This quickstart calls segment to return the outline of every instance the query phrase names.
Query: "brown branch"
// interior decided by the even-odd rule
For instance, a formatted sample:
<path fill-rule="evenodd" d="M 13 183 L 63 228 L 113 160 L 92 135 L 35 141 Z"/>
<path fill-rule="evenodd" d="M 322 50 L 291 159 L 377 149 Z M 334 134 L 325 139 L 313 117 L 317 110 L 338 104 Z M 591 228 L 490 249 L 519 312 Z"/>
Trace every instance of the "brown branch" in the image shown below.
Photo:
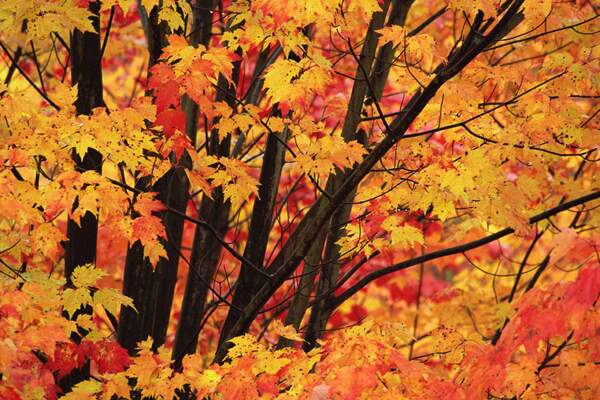
<path fill-rule="evenodd" d="M 422 255 L 381 269 L 368 274 L 344 292 L 332 300 L 329 304 L 332 310 L 336 308 L 353 295 L 369 283 L 379 278 L 394 272 L 409 268 L 418 264 L 440 258 L 474 249 L 482 246 L 514 233 L 514 228 L 507 227 L 495 233 L 464 244 L 447 248 Z M 572 207 L 600 198 L 600 191 L 596 191 L 589 194 L 558 205 L 541 213 L 534 216 L 529 219 L 529 224 L 534 224 L 555 215 Z"/>

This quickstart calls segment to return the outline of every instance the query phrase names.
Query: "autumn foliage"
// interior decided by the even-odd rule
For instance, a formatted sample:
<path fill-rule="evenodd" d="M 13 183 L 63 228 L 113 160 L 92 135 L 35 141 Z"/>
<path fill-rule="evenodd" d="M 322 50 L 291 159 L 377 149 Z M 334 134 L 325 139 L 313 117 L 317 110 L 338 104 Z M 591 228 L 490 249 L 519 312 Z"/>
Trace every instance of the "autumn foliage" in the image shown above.
<path fill-rule="evenodd" d="M 590 0 L 184 0 L 0 0 L 0 399 L 574 399 L 600 399 L 600 179 L 600 8 Z"/>

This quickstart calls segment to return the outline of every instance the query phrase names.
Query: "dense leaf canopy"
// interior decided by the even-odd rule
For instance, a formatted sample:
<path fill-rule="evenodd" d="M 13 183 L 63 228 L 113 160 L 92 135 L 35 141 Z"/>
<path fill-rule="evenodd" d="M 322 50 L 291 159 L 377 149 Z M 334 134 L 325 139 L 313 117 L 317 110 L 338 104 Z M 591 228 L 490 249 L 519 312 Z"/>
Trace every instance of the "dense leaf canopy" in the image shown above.
<path fill-rule="evenodd" d="M 591 0 L 323 0 L 294 1 L 238 0 L 0 0 L 0 399 L 142 399 L 589 399 L 600 398 L 600 211 L 599 129 L 600 125 L 600 7 Z"/>

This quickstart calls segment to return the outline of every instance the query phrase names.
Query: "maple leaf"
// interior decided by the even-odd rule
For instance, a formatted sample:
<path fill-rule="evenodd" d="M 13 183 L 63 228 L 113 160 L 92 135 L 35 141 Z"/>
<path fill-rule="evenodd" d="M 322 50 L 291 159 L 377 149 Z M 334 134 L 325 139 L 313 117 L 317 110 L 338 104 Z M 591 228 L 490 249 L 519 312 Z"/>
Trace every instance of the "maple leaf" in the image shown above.
<path fill-rule="evenodd" d="M 179 84 L 176 79 L 174 71 L 170 64 L 163 62 L 159 62 L 151 67 L 149 70 L 150 75 L 148 81 L 148 88 L 153 90 L 153 95 L 154 95 L 157 108 L 158 114 L 171 107 L 177 109 L 180 104 Z"/>
<path fill-rule="evenodd" d="M 181 132 L 185 131 L 185 113 L 180 109 L 176 109 L 170 108 L 158 113 L 155 123 L 156 126 L 161 126 L 164 133 L 167 138 L 169 138 L 177 131 Z"/>
<path fill-rule="evenodd" d="M 82 367 L 85 360 L 84 356 L 78 345 L 72 342 L 57 342 L 55 348 L 54 353 L 52 358 L 47 365 L 49 369 L 57 372 L 59 378 L 60 378 L 70 373 L 73 369 Z"/>
<path fill-rule="evenodd" d="M 87 264 L 78 267 L 74 270 L 71 277 L 73 285 L 77 288 L 88 288 L 92 286 L 95 286 L 98 280 L 107 275 L 104 271 L 95 267 L 95 266 L 91 264 Z"/>
<path fill-rule="evenodd" d="M 63 306 L 69 317 L 73 317 L 74 313 L 82 306 L 91 305 L 92 303 L 92 298 L 88 289 L 89 288 L 78 288 L 74 289 L 68 288 L 63 291 L 62 297 L 62 302 Z"/>
<path fill-rule="evenodd" d="M 217 170 L 211 174 L 211 185 L 215 187 L 221 186 L 222 187 L 225 200 L 230 200 L 234 208 L 239 207 L 243 202 L 248 200 L 251 195 L 255 195 L 259 192 L 257 188 L 258 183 L 256 178 L 250 174 L 250 170 L 247 164 L 239 160 L 222 157 L 219 161 L 223 168 Z"/>
<path fill-rule="evenodd" d="M 476 15 L 478 11 L 482 11 L 486 16 L 491 16 L 495 15 L 496 11 L 496 3 L 491 0 L 448 0 L 448 7 L 455 10 L 464 12 L 472 16 Z"/>
<path fill-rule="evenodd" d="M 39 250 L 39 252 L 53 261 L 57 261 L 63 250 L 61 249 L 60 242 L 67 239 L 64 233 L 53 224 L 51 223 L 45 223 L 39 225 L 33 229 L 31 236 L 32 244 L 33 248 Z"/>
<path fill-rule="evenodd" d="M 91 400 L 98 399 L 96 395 L 102 391 L 102 383 L 95 380 L 85 380 L 73 386 L 72 390 L 61 398 L 69 400 Z"/>
<path fill-rule="evenodd" d="M 103 387 L 102 391 L 104 395 L 103 399 L 109 400 L 116 396 L 119 398 L 126 398 L 130 396 L 131 390 L 128 379 L 125 373 L 119 373 L 115 374 L 112 374 Z"/>
<path fill-rule="evenodd" d="M 161 150 L 163 155 L 166 157 L 172 152 L 175 156 L 175 160 L 180 160 L 182 155 L 187 151 L 193 149 L 190 139 L 187 135 L 177 130 L 169 137 L 164 146 Z"/>
<path fill-rule="evenodd" d="M 108 340 L 102 340 L 90 344 L 90 349 L 87 355 L 96 363 L 100 374 L 110 373 L 113 374 L 125 370 L 132 362 L 129 355 L 126 350 L 121 347 L 118 343 Z"/>
<path fill-rule="evenodd" d="M 144 256 L 148 258 L 151 264 L 155 266 L 159 259 L 168 257 L 166 251 L 160 242 L 158 238 L 166 238 L 166 233 L 164 227 L 160 218 L 153 216 L 140 216 L 132 221 L 132 228 L 130 242 L 133 243 L 138 240 L 139 240 L 144 248 Z"/>
<path fill-rule="evenodd" d="M 55 1 L 34 2 L 30 1 L 22 2 L 14 2 L 6 1 L 1 4 L 2 7 L 0 15 L 0 29 L 4 32 L 21 32 L 25 26 L 27 37 L 31 39 L 44 39 L 50 36 L 51 32 L 56 32 L 62 35 L 67 35 L 76 28 L 83 32 L 87 31 L 91 32 L 95 31 L 90 19 L 91 14 L 86 7 L 81 7 L 78 0 L 67 0 L 59 2 Z"/>
<path fill-rule="evenodd" d="M 143 217 L 151 217 L 153 213 L 165 210 L 166 209 L 160 200 L 155 200 L 155 193 L 141 193 L 137 196 L 136 201 L 134 205 L 134 210 L 139 213 Z"/>
<path fill-rule="evenodd" d="M 536 28 L 547 18 L 551 11 L 552 5 L 552 0 L 525 0 L 523 6 L 525 16 L 524 25 L 530 28 Z"/>
<path fill-rule="evenodd" d="M 409 225 L 402 225 L 404 226 L 392 227 L 391 230 L 391 239 L 392 245 L 400 244 L 402 246 L 410 246 L 415 243 L 424 244 L 424 239 L 422 231 L 419 229 Z M 386 225 L 384 222 L 384 228 Z"/>
<path fill-rule="evenodd" d="M 94 305 L 102 305 L 107 311 L 113 315 L 118 315 L 120 308 L 124 306 L 129 307 L 136 310 L 132 299 L 122 294 L 118 291 L 114 289 L 110 288 L 100 288 L 94 293 L 93 297 L 93 301 Z"/>
<path fill-rule="evenodd" d="M 283 337 L 292 340 L 297 341 L 301 341 L 305 340 L 302 337 L 292 325 L 288 325 L 284 326 L 281 320 L 275 320 L 270 326 L 270 328 L 275 335 Z"/>
<path fill-rule="evenodd" d="M 257 344 L 255 338 L 248 334 L 239 336 L 229 340 L 233 345 L 228 351 L 228 356 L 232 359 L 238 358 L 243 356 L 251 352 L 259 350 L 261 346 Z"/>

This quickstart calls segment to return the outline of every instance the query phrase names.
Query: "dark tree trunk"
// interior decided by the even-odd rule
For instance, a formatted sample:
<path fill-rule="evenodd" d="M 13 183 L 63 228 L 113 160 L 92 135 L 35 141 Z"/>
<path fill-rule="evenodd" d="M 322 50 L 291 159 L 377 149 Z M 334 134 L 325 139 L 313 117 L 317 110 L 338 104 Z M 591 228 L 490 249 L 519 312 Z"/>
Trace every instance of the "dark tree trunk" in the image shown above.
<path fill-rule="evenodd" d="M 94 108 L 104 106 L 101 64 L 100 23 L 99 17 L 100 1 L 89 3 L 88 9 L 91 13 L 91 21 L 95 32 L 83 32 L 76 30 L 72 33 L 70 47 L 71 69 L 71 76 L 72 84 L 77 86 L 78 91 L 75 105 L 77 114 L 89 116 Z M 80 220 L 79 225 L 71 219 L 67 219 L 67 240 L 64 244 L 65 252 L 64 258 L 65 262 L 64 272 L 68 287 L 72 285 L 71 276 L 76 267 L 90 263 L 95 263 L 98 226 L 98 221 L 94 213 L 88 212 Z M 80 172 L 91 171 L 101 172 L 102 164 L 102 155 L 94 149 L 89 148 L 82 160 L 73 149 L 72 156 L 76 166 Z M 76 384 L 89 378 L 89 361 L 79 369 L 75 369 L 61 379 L 58 383 L 63 392 L 68 392 Z M 76 319 L 81 313 L 92 314 L 90 305 L 79 309 L 71 318 Z M 76 342 L 80 342 L 82 336 L 87 333 L 81 329 L 70 336 Z M 77 208 L 78 202 L 76 198 L 73 208 Z"/>
<path fill-rule="evenodd" d="M 369 79 L 370 87 L 364 82 L 356 82 L 354 86 L 344 129 L 342 134 L 346 140 L 357 139 L 364 140 L 365 132 L 356 133 L 360 120 L 355 118 L 361 114 L 363 101 L 368 104 L 380 101 L 394 56 L 395 50 L 390 42 L 382 46 L 375 58 L 375 52 L 377 43 L 374 31 L 382 27 L 384 20 L 381 16 L 374 16 L 372 24 L 369 28 L 359 61 L 361 65 L 356 71 L 356 75 L 364 79 Z M 342 205 L 333 216 L 325 251 L 325 259 L 328 263 L 323 266 L 316 295 L 321 300 L 314 304 L 311 310 L 311 316 L 305 336 L 304 349 L 309 350 L 316 346 L 316 340 L 322 338 L 332 311 L 326 305 L 332 294 L 331 290 L 335 285 L 339 275 L 339 271 L 342 264 L 340 250 L 336 243 L 343 236 L 346 223 L 350 219 L 352 207 L 351 203 L 355 198 L 355 191 L 347 198 L 347 203 Z M 388 25 L 404 25 L 413 0 L 404 1 L 398 0 L 393 0 Z"/>
<path fill-rule="evenodd" d="M 243 256 L 255 266 L 259 266 L 263 264 L 273 217 L 281 174 L 284 161 L 285 149 L 281 142 L 287 140 L 287 133 L 284 133 L 278 141 L 272 134 L 268 137 L 260 176 L 258 197 L 254 202 L 248 238 Z M 235 308 L 231 308 L 221 330 L 226 331 L 230 329 L 240 316 L 236 308 L 242 309 L 251 299 L 252 294 L 265 283 L 265 278 L 246 263 L 242 263 L 240 274 L 237 281 L 232 303 Z"/>
<path fill-rule="evenodd" d="M 74 31 L 71 39 L 70 52 L 72 68 L 72 85 L 78 85 L 78 93 L 75 105 L 78 114 L 90 115 L 93 108 L 104 106 L 101 65 L 100 25 L 99 18 L 100 2 L 90 2 L 89 9 L 92 14 L 92 24 L 96 32 L 88 32 Z M 81 219 L 81 224 L 77 225 L 73 220 L 69 219 L 67 225 L 67 241 L 65 245 L 65 276 L 69 283 L 72 272 L 78 266 L 88 263 L 94 263 L 96 258 L 96 250 L 98 221 L 92 213 L 88 212 Z M 93 170 L 100 173 L 102 165 L 102 155 L 95 150 L 90 148 L 81 160 L 73 151 L 73 156 L 77 167 L 81 172 Z"/>
<path fill-rule="evenodd" d="M 138 342 L 152 336 L 154 349 L 165 343 L 177 276 L 184 220 L 181 216 L 164 210 L 160 215 L 168 238 L 162 242 L 167 252 L 167 259 L 160 259 L 154 270 L 143 254 L 143 248 L 139 242 L 131 244 L 127 253 L 124 276 L 123 293 L 132 298 L 137 311 L 125 306 L 121 310 L 118 333 L 118 342 L 132 354 Z M 147 179 L 143 179 L 136 183 L 137 188 L 144 191 L 148 190 L 158 193 L 158 198 L 168 208 L 185 213 L 188 199 L 189 184 L 183 167 L 173 167 L 151 187 L 147 187 Z M 149 68 L 158 61 L 163 48 L 167 44 L 166 39 L 169 29 L 165 22 L 158 23 L 157 7 L 153 9 L 148 16 L 142 7 L 141 13 L 149 50 Z M 196 132 L 193 119 L 185 129 L 189 132 Z"/>
<path fill-rule="evenodd" d="M 204 315 L 206 300 L 221 256 L 221 244 L 218 238 L 204 227 L 197 224 L 195 231 L 192 252 L 179 322 L 177 327 L 173 353 L 173 358 L 178 369 L 182 358 L 187 354 L 191 354 L 195 352 L 201 321 Z M 224 200 L 222 189 L 218 188 L 214 192 L 212 198 L 204 196 L 201 201 L 198 211 L 200 217 L 214 228 L 214 232 L 221 238 L 227 233 L 231 203 Z M 214 155 L 226 157 L 230 156 L 231 146 L 231 136 L 229 135 L 219 143 L 219 132 L 212 130 L 207 153 Z M 226 101 L 231 107 L 235 107 L 235 100 L 236 92 L 234 83 L 228 84 L 224 77 L 220 77 L 218 84 L 221 89 L 217 92 L 216 101 Z M 232 82 L 237 82 L 240 72 L 240 62 L 235 62 L 233 71 Z"/>

